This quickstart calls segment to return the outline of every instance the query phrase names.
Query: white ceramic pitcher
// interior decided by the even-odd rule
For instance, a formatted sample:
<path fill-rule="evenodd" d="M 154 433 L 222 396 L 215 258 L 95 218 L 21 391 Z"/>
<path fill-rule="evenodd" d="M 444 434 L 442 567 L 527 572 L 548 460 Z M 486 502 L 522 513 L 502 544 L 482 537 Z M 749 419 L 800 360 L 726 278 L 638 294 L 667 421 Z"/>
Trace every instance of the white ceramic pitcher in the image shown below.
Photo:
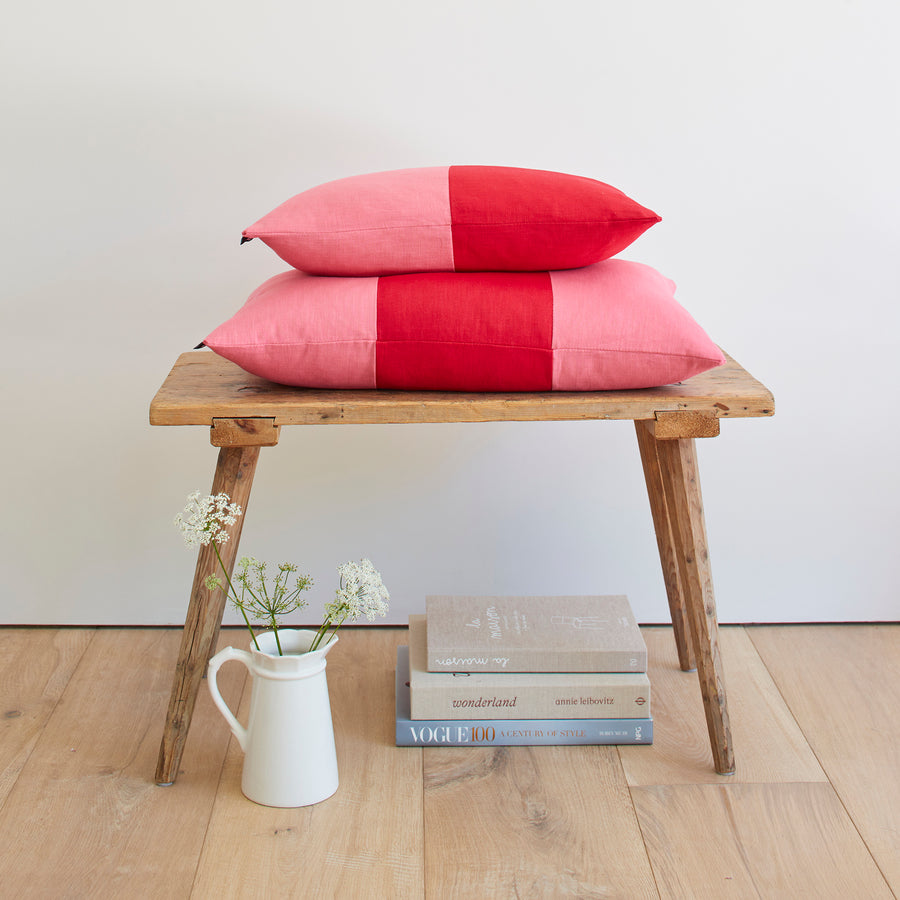
<path fill-rule="evenodd" d="M 338 786 L 338 773 L 331 713 L 325 672 L 327 652 L 337 643 L 337 636 L 311 653 L 306 652 L 316 633 L 310 630 L 279 629 L 278 635 L 285 655 L 279 657 L 273 632 L 257 635 L 260 650 L 251 645 L 250 652 L 228 646 L 209 660 L 208 683 L 213 700 L 225 718 L 245 754 L 242 778 L 242 791 L 246 797 L 260 804 L 275 807 L 299 807 L 317 803 L 334 794 Z M 229 708 L 218 690 L 216 679 L 218 669 L 229 660 L 239 661 L 247 667 L 253 677 L 251 701 L 247 727 L 243 727 Z"/>

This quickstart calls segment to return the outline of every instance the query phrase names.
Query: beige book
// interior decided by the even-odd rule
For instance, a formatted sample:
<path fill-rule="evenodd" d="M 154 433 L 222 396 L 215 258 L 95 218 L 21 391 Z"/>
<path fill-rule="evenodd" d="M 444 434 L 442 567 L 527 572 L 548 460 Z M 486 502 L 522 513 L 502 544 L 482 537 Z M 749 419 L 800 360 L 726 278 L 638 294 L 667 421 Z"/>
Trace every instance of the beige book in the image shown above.
<path fill-rule="evenodd" d="M 646 673 L 473 673 L 429 672 L 426 667 L 426 617 L 412 614 L 409 619 L 410 681 L 411 719 L 448 719 L 645 718 L 650 716 L 650 683 Z"/>
<path fill-rule="evenodd" d="M 604 596 L 427 596 L 426 601 L 427 631 L 427 667 L 429 671 L 510 672 L 645 672 L 647 667 L 646 648 L 626 595 Z"/>

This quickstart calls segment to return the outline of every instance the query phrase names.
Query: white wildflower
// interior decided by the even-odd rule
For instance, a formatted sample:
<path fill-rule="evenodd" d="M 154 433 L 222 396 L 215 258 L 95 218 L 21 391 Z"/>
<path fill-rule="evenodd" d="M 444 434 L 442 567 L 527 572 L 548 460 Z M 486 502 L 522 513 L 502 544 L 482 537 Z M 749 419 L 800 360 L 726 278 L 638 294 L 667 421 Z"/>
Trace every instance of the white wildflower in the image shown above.
<path fill-rule="evenodd" d="M 353 621 L 365 615 L 369 621 L 374 621 L 376 616 L 385 616 L 388 610 L 389 593 L 384 585 L 380 574 L 368 559 L 362 559 L 359 564 L 351 561 L 338 567 L 340 578 L 340 586 L 336 591 L 334 601 L 326 605 L 326 618 L 334 622 Z"/>
<path fill-rule="evenodd" d="M 376 615 L 385 616 L 388 610 L 389 593 L 384 585 L 380 574 L 368 559 L 362 559 L 358 564 L 351 561 L 339 566 L 340 583 L 333 600 L 325 605 L 325 620 L 318 630 L 310 647 L 311 651 L 316 650 L 331 631 L 331 635 L 325 642 L 330 641 L 334 634 L 345 622 L 354 620 L 364 615 L 372 622 Z"/>
<path fill-rule="evenodd" d="M 227 527 L 234 524 L 242 512 L 239 505 L 230 501 L 229 496 L 225 493 L 203 496 L 198 490 L 189 495 L 187 504 L 182 512 L 175 517 L 175 524 L 181 531 L 187 547 L 192 549 L 201 546 L 206 546 L 213 542 L 220 544 L 227 542 L 230 537 Z"/>
<path fill-rule="evenodd" d="M 313 577 L 299 573 L 297 565 L 287 562 L 280 564 L 274 578 L 266 574 L 267 563 L 246 555 L 240 559 L 233 579 L 220 554 L 219 546 L 231 538 L 227 527 L 235 524 L 243 510 L 225 493 L 203 496 L 197 491 L 189 495 L 185 508 L 174 519 L 189 549 L 212 545 L 221 573 L 207 575 L 203 582 L 209 591 L 224 591 L 241 615 L 258 650 L 259 646 L 251 619 L 272 628 L 279 654 L 284 653 L 278 633 L 281 618 L 307 606 L 307 600 L 300 595 L 313 586 Z M 316 632 L 308 652 L 315 651 L 323 641 L 327 644 L 344 623 L 365 616 L 371 621 L 387 614 L 389 595 L 379 573 L 367 558 L 358 563 L 348 562 L 338 567 L 340 582 L 333 601 L 325 605 L 325 620 Z"/>

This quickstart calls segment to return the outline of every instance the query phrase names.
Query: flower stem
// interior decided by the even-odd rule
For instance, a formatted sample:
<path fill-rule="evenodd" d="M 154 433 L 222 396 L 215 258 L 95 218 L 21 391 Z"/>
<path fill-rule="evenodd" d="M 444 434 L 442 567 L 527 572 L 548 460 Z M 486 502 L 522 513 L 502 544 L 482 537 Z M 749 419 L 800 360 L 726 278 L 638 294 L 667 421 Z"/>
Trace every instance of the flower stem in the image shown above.
<path fill-rule="evenodd" d="M 324 633 L 327 629 L 329 623 L 326 621 L 317 631 L 307 653 L 315 651 L 318 647 Z"/>
<path fill-rule="evenodd" d="M 316 650 L 320 645 L 329 628 L 332 624 L 330 619 L 327 619 L 318 630 L 308 652 Z M 345 614 L 337 624 L 333 625 L 332 636 L 341 626 L 349 613 L 345 612 Z"/>
<path fill-rule="evenodd" d="M 237 600 L 237 593 L 235 590 L 229 574 L 221 557 L 216 540 L 211 541 L 216 556 L 227 582 L 228 586 L 233 598 Z M 251 635 L 253 643 L 257 650 L 261 650 L 251 624 L 241 603 L 237 601 L 235 604 L 239 610 Z"/>

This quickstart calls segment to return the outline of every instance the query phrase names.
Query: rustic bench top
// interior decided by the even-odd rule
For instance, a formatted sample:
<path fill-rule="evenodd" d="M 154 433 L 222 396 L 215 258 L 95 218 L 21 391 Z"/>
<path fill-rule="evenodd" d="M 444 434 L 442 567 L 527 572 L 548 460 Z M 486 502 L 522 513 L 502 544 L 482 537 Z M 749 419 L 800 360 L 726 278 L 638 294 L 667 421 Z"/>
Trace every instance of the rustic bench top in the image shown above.
<path fill-rule="evenodd" d="M 775 410 L 771 392 L 730 357 L 723 366 L 677 384 L 648 389 L 598 392 L 478 393 L 303 389 L 277 385 L 249 373 L 207 349 L 182 353 L 150 405 L 151 425 L 214 425 L 217 419 L 269 419 L 273 425 L 415 423 L 607 419 L 649 420 L 667 417 L 712 419 L 772 416 Z"/>

